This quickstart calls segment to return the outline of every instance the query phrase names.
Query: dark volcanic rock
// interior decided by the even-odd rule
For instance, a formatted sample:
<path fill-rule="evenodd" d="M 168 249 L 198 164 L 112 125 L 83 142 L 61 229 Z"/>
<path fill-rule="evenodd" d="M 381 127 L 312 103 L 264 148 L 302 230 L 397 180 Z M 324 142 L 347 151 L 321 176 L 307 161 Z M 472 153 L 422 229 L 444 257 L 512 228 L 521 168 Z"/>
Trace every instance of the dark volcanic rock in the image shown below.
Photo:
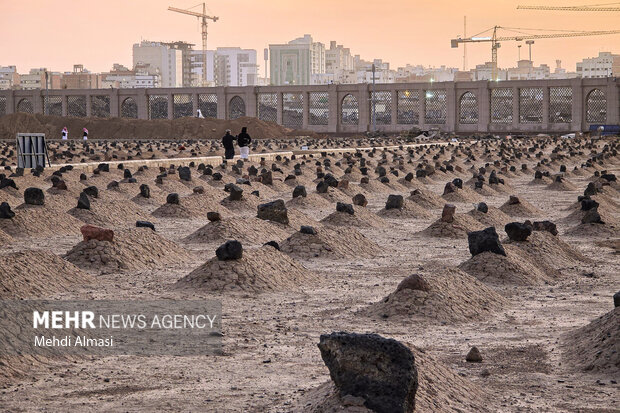
<path fill-rule="evenodd" d="M 330 372 L 331 377 L 341 397 L 349 395 L 364 398 L 364 406 L 378 413 L 406 413 L 413 412 L 415 407 L 415 396 L 418 386 L 418 375 L 413 354 L 404 344 L 392 339 L 387 339 L 376 334 L 362 334 L 338 332 L 325 335 L 321 335 L 318 346 L 322 357 Z"/>
<path fill-rule="evenodd" d="M 10 219 L 14 217 L 15 213 L 11 210 L 10 205 L 6 202 L 2 202 L 0 205 L 0 219 Z"/>
<path fill-rule="evenodd" d="M 300 232 L 304 234 L 313 235 L 315 235 L 316 234 L 316 230 L 312 226 L 308 226 L 302 225 L 300 228 Z"/>
<path fill-rule="evenodd" d="M 274 201 L 258 205 L 258 210 L 257 217 L 264 220 L 267 220 L 281 223 L 288 226 L 289 221 L 287 213 L 287 209 L 283 200 L 279 199 Z"/>
<path fill-rule="evenodd" d="M 31 205 L 44 205 L 45 196 L 43 191 L 39 188 L 33 187 L 29 187 L 24 192 L 24 203 Z"/>
<path fill-rule="evenodd" d="M 169 194 L 168 194 L 166 199 L 166 203 L 170 204 L 174 204 L 178 205 L 180 203 L 180 199 L 178 194 L 176 193 L 171 193 Z"/>
<path fill-rule="evenodd" d="M 516 222 L 512 222 L 505 225 L 505 230 L 510 240 L 517 241 L 524 241 L 531 235 L 533 227 L 522 223 Z"/>
<path fill-rule="evenodd" d="M 504 249 L 500 242 L 499 237 L 494 227 L 489 227 L 480 231 L 473 231 L 468 233 L 469 252 L 474 256 L 487 251 L 497 254 L 507 256 Z"/>
<path fill-rule="evenodd" d="M 219 212 L 211 211 L 210 210 L 207 214 L 207 219 L 211 222 L 216 222 L 221 220 L 221 216 Z"/>
<path fill-rule="evenodd" d="M 216 255 L 219 261 L 233 260 L 237 260 L 242 258 L 242 254 L 243 250 L 242 245 L 239 241 L 235 240 L 229 240 L 216 249 Z"/>
<path fill-rule="evenodd" d="M 336 210 L 339 212 L 343 212 L 348 214 L 353 215 L 355 214 L 354 209 L 352 204 L 343 203 L 341 202 L 337 202 Z"/>
<path fill-rule="evenodd" d="M 558 233 L 556 224 L 550 221 L 546 220 L 547 221 L 535 221 L 533 224 L 533 230 L 536 231 L 545 231 L 550 232 L 553 236 L 558 235 Z"/>
<path fill-rule="evenodd" d="M 363 194 L 359 193 L 354 196 L 353 195 L 352 201 L 354 205 L 363 206 L 361 207 L 366 207 L 368 203 L 366 198 Z"/>
<path fill-rule="evenodd" d="M 404 205 L 404 199 L 402 195 L 396 195 L 392 194 L 388 196 L 385 207 L 386 210 L 393 209 L 401 209 Z"/>
<path fill-rule="evenodd" d="M 292 196 L 293 198 L 300 197 L 305 197 L 307 196 L 307 192 L 305 186 L 301 185 L 298 185 L 294 188 Z"/>
<path fill-rule="evenodd" d="M 487 212 L 488 214 L 488 207 L 486 203 L 485 202 L 481 202 L 477 204 L 476 209 L 481 212 L 486 214 Z"/>
<path fill-rule="evenodd" d="M 155 227 L 154 224 L 148 221 L 136 221 L 136 227 L 143 227 L 153 229 L 151 230 L 155 231 Z"/>
<path fill-rule="evenodd" d="M 90 210 L 90 201 L 86 193 L 85 192 L 81 192 L 79 197 L 78 199 L 77 208 L 81 209 Z"/>

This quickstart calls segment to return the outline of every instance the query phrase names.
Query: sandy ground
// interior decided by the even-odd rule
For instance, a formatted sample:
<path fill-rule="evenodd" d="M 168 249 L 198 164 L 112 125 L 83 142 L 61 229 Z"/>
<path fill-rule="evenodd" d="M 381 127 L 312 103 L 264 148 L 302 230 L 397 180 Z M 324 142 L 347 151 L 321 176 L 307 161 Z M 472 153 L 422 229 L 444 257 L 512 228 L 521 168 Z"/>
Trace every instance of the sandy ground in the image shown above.
<path fill-rule="evenodd" d="M 594 261 L 562 269 L 562 278 L 552 283 L 529 287 L 493 287 L 508 299 L 507 307 L 486 319 L 454 324 L 368 318 L 358 312 L 392 293 L 401 280 L 433 260 L 453 267 L 470 258 L 466 238 L 457 239 L 428 237 L 418 234 L 441 216 L 441 209 L 434 209 L 431 219 L 383 217 L 388 226 L 357 229 L 381 247 L 376 258 L 338 260 L 322 258 L 298 261 L 320 276 L 317 281 L 293 290 L 265 293 L 178 291 L 172 284 L 215 255 L 214 250 L 222 242 L 186 243 L 182 239 L 207 223 L 206 217 L 189 219 L 155 218 L 158 233 L 192 251 L 192 260 L 155 269 L 97 275 L 98 287 L 74 285 L 69 291 L 49 296 L 58 299 L 152 299 L 209 298 L 223 301 L 224 356 L 190 357 L 110 357 L 38 363 L 23 376 L 0 390 L 0 411 L 107 411 L 296 412 L 306 393 L 328 381 L 330 374 L 322 361 L 317 346 L 320 335 L 334 331 L 373 332 L 418 347 L 488 393 L 491 412 L 618 412 L 620 371 L 611 374 L 579 372 L 564 362 L 562 336 L 613 309 L 612 296 L 620 287 L 620 257 L 611 250 L 594 244 L 602 239 L 563 235 L 570 225 L 558 224 L 562 239 Z M 568 177 L 578 191 L 551 191 L 543 185 L 531 185 L 533 170 L 509 179 L 515 193 L 543 211 L 543 218 L 558 222 L 570 213 L 567 209 L 590 181 L 591 175 Z M 4 253 L 28 248 L 47 249 L 61 256 L 81 240 L 79 233 L 48 238 L 18 238 L 4 249 Z M 420 186 L 441 195 L 445 182 L 459 176 L 466 182 L 471 174 L 463 172 Z M 370 211 L 379 212 L 390 192 L 367 194 Z M 464 358 L 472 344 L 479 348 L 484 360 L 478 364 L 466 363 Z M 301 210 L 318 221 L 333 212 L 333 203 L 327 208 Z M 483 197 L 489 206 L 499 207 L 507 201 L 508 193 Z M 290 199 L 292 187 L 268 197 Z M 470 211 L 473 203 L 456 203 L 458 213 Z M 160 204 L 136 206 L 149 214 Z M 618 163 L 606 168 L 620 176 Z M 195 184 L 209 185 L 194 175 Z M 154 187 L 152 179 L 138 179 Z M 503 228 L 497 228 L 501 238 L 506 237 Z M 570 171 L 575 162 L 565 161 Z M 98 185 L 104 188 L 109 176 Z M 410 190 L 399 192 L 407 197 Z M 306 187 L 314 193 L 314 185 Z M 254 216 L 246 211 L 239 214 Z"/>

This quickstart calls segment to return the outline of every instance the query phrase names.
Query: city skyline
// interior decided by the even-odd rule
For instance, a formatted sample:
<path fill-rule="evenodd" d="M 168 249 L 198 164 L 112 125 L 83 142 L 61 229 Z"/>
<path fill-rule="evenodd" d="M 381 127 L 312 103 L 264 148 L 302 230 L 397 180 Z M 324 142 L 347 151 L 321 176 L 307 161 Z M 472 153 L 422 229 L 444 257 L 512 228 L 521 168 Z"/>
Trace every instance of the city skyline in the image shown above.
<path fill-rule="evenodd" d="M 551 12 L 516 10 L 517 4 L 538 4 L 532 1 L 507 1 L 503 2 L 479 1 L 476 10 L 457 9 L 455 1 L 439 1 L 425 6 L 423 11 L 417 3 L 394 0 L 383 1 L 380 14 L 373 5 L 345 0 L 337 3 L 321 0 L 305 6 L 278 0 L 255 2 L 248 0 L 232 0 L 225 2 L 209 1 L 210 13 L 221 18 L 218 22 L 209 24 L 209 48 L 236 46 L 258 50 L 262 58 L 262 49 L 273 43 L 280 43 L 310 32 L 317 41 L 327 44 L 333 39 L 365 59 L 384 59 L 394 68 L 408 64 L 436 66 L 462 67 L 462 48 L 450 49 L 450 39 L 463 34 L 463 15 L 467 14 L 469 36 L 497 24 L 504 26 L 572 30 L 614 30 L 613 19 L 618 13 Z M 60 0 L 52 5 L 47 2 L 32 2 L 28 6 L 11 2 L 3 4 L 3 23 L 0 27 L 0 65 L 15 65 L 22 72 L 38 66 L 61 72 L 69 71 L 76 62 L 94 72 L 108 71 L 113 63 L 131 64 L 131 45 L 142 39 L 158 41 L 188 41 L 200 49 L 200 29 L 197 19 L 167 11 L 168 6 L 188 8 L 196 4 L 185 1 L 160 0 L 123 2 L 112 0 L 100 9 L 88 4 Z M 596 56 L 599 51 L 617 52 L 620 35 L 611 36 L 541 40 L 533 46 L 533 61 L 555 67 L 555 59 L 560 59 L 564 68 L 572 70 L 582 58 Z M 490 60 L 490 44 L 468 45 L 468 69 Z M 505 42 L 499 50 L 499 67 L 510 66 L 517 62 L 517 42 Z M 264 63 L 258 58 L 259 72 L 264 77 Z M 523 43 L 521 58 L 527 58 L 527 47 Z M 29 21 L 26 32 L 17 22 Z M 62 23 L 47 30 L 50 21 Z M 260 21 L 277 22 L 272 28 Z M 556 0 L 544 4 L 567 5 Z M 135 15 L 145 16 L 140 22 L 133 19 Z M 15 33 L 19 33 L 21 41 L 14 41 Z M 441 27 L 437 26 L 441 18 L 432 16 L 444 16 Z"/>

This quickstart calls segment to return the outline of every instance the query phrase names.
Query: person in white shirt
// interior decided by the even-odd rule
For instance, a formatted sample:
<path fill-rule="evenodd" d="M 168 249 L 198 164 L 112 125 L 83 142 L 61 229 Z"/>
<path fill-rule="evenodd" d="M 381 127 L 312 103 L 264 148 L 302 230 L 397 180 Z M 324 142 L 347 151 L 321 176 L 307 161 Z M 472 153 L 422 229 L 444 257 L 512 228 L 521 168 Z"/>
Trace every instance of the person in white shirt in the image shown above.
<path fill-rule="evenodd" d="M 67 140 L 68 138 L 68 130 L 66 126 L 64 128 L 63 126 L 62 133 L 62 140 Z"/>
<path fill-rule="evenodd" d="M 83 139 L 85 142 L 88 138 L 88 130 L 85 128 L 83 128 Z"/>

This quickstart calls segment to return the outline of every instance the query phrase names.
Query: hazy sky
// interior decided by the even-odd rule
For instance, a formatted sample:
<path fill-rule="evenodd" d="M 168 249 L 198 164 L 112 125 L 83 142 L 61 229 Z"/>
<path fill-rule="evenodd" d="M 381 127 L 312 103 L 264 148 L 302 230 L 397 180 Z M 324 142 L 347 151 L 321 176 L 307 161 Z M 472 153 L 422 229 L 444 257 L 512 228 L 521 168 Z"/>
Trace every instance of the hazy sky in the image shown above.
<path fill-rule="evenodd" d="M 518 4 L 574 5 L 587 4 L 588 0 L 477 0 L 472 2 L 448 0 L 419 1 L 415 0 L 210 0 L 207 4 L 211 13 L 220 17 L 220 21 L 209 24 L 208 48 L 235 46 L 256 49 L 263 76 L 262 50 L 270 43 L 282 43 L 307 33 L 328 46 L 333 39 L 366 59 L 381 58 L 390 62 L 393 69 L 406 64 L 462 66 L 462 48 L 450 49 L 450 39 L 463 34 L 463 16 L 467 15 L 468 35 L 474 34 L 496 25 L 520 28 L 575 30 L 620 30 L 619 13 L 548 12 L 542 11 L 516 10 Z M 167 7 L 189 8 L 196 5 L 196 0 L 31 0 L 0 0 L 0 65 L 15 65 L 22 74 L 33 67 L 46 67 L 55 71 L 70 71 L 74 63 L 81 63 L 88 69 L 96 72 L 109 70 L 113 63 L 132 65 L 132 45 L 142 39 L 158 41 L 189 41 L 201 47 L 200 26 L 197 18 L 167 11 Z M 576 60 L 597 55 L 599 51 L 620 52 L 620 34 L 585 38 L 537 40 L 533 48 L 533 59 L 536 64 L 547 63 L 553 68 L 557 59 L 561 59 L 565 68 L 574 71 Z M 469 68 L 490 59 L 490 43 L 468 45 Z M 517 65 L 517 42 L 504 42 L 499 51 L 499 63 L 502 68 Z M 527 46 L 522 45 L 522 58 L 527 58 Z"/>

